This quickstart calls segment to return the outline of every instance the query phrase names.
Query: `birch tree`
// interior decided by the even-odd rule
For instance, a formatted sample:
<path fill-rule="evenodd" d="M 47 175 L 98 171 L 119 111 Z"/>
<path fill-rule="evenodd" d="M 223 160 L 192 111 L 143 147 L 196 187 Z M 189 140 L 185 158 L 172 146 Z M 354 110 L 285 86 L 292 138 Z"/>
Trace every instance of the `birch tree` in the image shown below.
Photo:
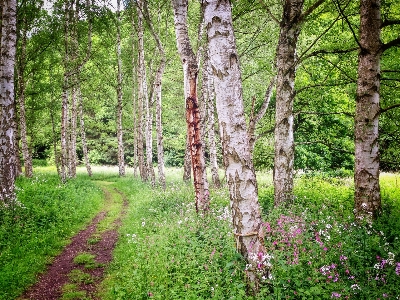
<path fill-rule="evenodd" d="M 307 16 L 322 4 L 326 0 L 318 0 L 303 13 L 302 12 L 304 0 L 285 0 L 283 10 L 282 19 L 280 23 L 280 32 L 277 50 L 276 108 L 275 119 L 275 141 L 274 180 L 274 201 L 275 205 L 280 205 L 284 203 L 289 203 L 293 201 L 293 181 L 294 159 L 293 111 L 293 106 L 295 94 L 294 87 L 297 61 L 296 56 L 297 43 L 302 24 Z"/>
<path fill-rule="evenodd" d="M 153 84 L 153 89 L 151 103 L 155 102 L 156 106 L 156 124 L 157 146 L 158 170 L 159 182 L 161 186 L 165 189 L 166 188 L 165 171 L 164 154 L 163 139 L 162 116 L 162 79 L 166 65 L 166 56 L 164 48 L 162 44 L 159 36 L 155 30 L 148 11 L 147 1 L 145 0 L 143 4 L 143 15 L 147 23 L 151 33 L 156 42 L 157 47 L 160 55 L 160 60 L 159 65 L 156 72 Z"/>
<path fill-rule="evenodd" d="M 120 34 L 121 27 L 120 4 L 120 0 L 117 0 L 117 10 L 116 15 L 117 13 L 117 129 L 118 151 L 118 156 L 119 176 L 125 176 L 125 168 L 124 151 L 123 138 L 122 119 L 123 115 L 122 90 L 122 72 L 121 49 L 121 32 Z"/>
<path fill-rule="evenodd" d="M 258 199 L 257 182 L 252 162 L 244 112 L 241 75 L 233 30 L 230 1 L 211 0 L 204 3 L 205 9 L 205 22 L 207 30 L 209 56 L 213 75 L 216 98 L 216 103 L 222 142 L 225 171 L 230 193 L 230 205 L 232 212 L 232 220 L 237 249 L 244 257 L 248 263 L 246 270 L 248 279 L 255 293 L 259 290 L 261 276 L 266 275 L 265 261 L 267 253 L 263 244 L 261 211 Z"/>
<path fill-rule="evenodd" d="M 14 72 L 16 48 L 16 24 L 17 0 L 4 0 L 2 3 L 1 49 L 0 90 L 0 179 L 0 201 L 7 202 L 14 200 L 15 194 L 14 195 L 16 172 L 15 166 L 16 162 L 15 146 L 14 144 L 15 138 L 15 133 L 13 124 L 15 116 L 15 108 L 14 104 L 15 100 L 14 91 Z"/>
<path fill-rule="evenodd" d="M 186 115 L 187 129 L 190 149 L 192 164 L 196 203 L 196 211 L 207 211 L 209 208 L 209 196 L 208 183 L 205 174 L 206 170 L 201 135 L 201 124 L 199 107 L 197 95 L 197 87 L 198 65 L 197 60 L 190 43 L 187 25 L 187 18 L 188 0 L 172 0 L 174 11 L 174 17 L 175 31 L 178 51 L 182 62 L 184 77 L 184 89 L 186 109 Z"/>

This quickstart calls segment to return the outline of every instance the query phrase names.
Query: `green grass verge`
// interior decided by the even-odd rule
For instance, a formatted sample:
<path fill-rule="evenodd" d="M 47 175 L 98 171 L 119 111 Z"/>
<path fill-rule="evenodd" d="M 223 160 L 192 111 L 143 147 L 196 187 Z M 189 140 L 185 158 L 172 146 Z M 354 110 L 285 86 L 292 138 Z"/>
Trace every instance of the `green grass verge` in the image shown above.
<path fill-rule="evenodd" d="M 30 179 L 19 177 L 16 183 L 17 189 L 17 199 L 22 204 L 11 209 L 0 209 L 0 299 L 14 299 L 22 293 L 27 287 L 35 282 L 37 274 L 45 270 L 46 264 L 51 263 L 51 258 L 58 254 L 67 243 L 69 238 L 75 234 L 89 222 L 99 210 L 103 201 L 102 191 L 85 176 L 79 175 L 77 179 L 69 181 L 66 185 L 61 185 L 57 175 L 54 170 L 47 167 L 35 169 L 35 176 Z"/>

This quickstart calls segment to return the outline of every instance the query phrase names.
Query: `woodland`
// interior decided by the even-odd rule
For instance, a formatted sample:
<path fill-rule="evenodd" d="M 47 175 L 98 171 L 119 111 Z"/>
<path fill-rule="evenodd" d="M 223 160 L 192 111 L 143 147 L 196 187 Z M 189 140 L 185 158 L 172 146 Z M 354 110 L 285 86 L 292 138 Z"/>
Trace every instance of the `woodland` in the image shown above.
<path fill-rule="evenodd" d="M 393 0 L 213 0 L 203 1 L 181 0 L 67 0 L 63 1 L 3 0 L 1 5 L 0 134 L 0 299 L 394 299 L 400 297 L 400 72 L 400 2 Z"/>

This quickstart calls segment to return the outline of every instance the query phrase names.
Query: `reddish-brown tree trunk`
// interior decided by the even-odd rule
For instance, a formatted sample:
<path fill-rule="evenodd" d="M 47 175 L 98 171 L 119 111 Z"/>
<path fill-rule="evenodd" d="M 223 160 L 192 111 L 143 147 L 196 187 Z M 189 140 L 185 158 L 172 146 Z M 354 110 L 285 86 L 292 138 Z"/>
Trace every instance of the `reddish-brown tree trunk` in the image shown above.
<path fill-rule="evenodd" d="M 186 115 L 187 129 L 191 155 L 193 173 L 194 185 L 196 197 L 196 209 L 198 212 L 207 211 L 209 208 L 209 196 L 208 183 L 205 174 L 206 170 L 201 136 L 201 123 L 197 93 L 197 83 L 198 67 L 196 57 L 190 44 L 187 26 L 187 8 L 188 4 L 187 0 L 181 1 L 177 0 L 173 0 L 175 30 L 178 50 L 183 67 L 184 75 L 184 84 L 186 108 Z"/>

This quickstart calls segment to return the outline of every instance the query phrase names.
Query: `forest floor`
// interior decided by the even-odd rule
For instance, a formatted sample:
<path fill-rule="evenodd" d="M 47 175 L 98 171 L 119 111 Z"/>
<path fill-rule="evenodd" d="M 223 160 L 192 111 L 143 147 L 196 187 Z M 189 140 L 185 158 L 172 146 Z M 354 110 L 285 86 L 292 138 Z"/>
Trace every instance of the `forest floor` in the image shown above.
<path fill-rule="evenodd" d="M 118 229 L 121 224 L 121 219 L 126 212 L 128 202 L 124 194 L 115 188 L 109 187 L 110 182 L 98 182 L 104 193 L 105 201 L 104 206 L 100 212 L 96 215 L 88 226 L 73 237 L 70 244 L 66 246 L 62 252 L 56 257 L 36 283 L 19 298 L 20 300 L 33 299 L 43 300 L 62 299 L 98 299 L 96 295 L 98 286 L 104 276 L 105 269 L 112 259 L 112 252 L 118 239 Z"/>

